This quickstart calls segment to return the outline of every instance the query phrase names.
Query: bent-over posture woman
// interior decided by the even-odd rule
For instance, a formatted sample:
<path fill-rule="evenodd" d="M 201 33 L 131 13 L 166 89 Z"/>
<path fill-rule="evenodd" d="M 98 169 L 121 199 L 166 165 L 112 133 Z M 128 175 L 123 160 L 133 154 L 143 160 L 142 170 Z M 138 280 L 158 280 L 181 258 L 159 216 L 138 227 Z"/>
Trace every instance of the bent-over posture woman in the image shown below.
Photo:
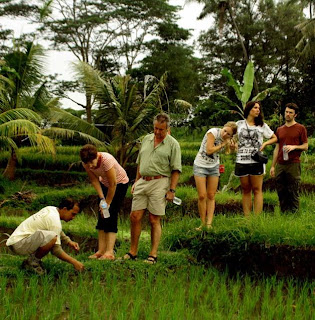
<path fill-rule="evenodd" d="M 212 128 L 208 130 L 203 139 L 198 153 L 194 161 L 193 169 L 198 195 L 198 209 L 202 225 L 197 229 L 200 230 L 202 226 L 211 227 L 215 208 L 215 196 L 217 189 L 220 175 L 219 168 L 220 163 L 219 154 L 220 151 L 227 146 L 231 149 L 236 148 L 232 138 L 237 130 L 236 122 L 227 122 L 222 129 L 218 128 Z"/>
<path fill-rule="evenodd" d="M 237 121 L 238 149 L 236 160 L 235 173 L 236 176 L 240 177 L 240 180 L 242 192 L 242 203 L 244 215 L 248 216 L 252 209 L 252 192 L 254 196 L 254 213 L 257 214 L 261 213 L 263 206 L 263 191 L 262 193 L 263 176 L 265 172 L 265 164 L 257 162 L 250 157 L 253 151 L 258 150 L 263 151 L 266 146 L 274 143 L 278 140 L 274 133 L 264 121 L 260 103 L 259 102 L 251 101 L 246 104 L 244 111 L 244 120 Z M 263 138 L 270 139 L 263 143 Z"/>
<path fill-rule="evenodd" d="M 93 186 L 97 192 L 101 202 L 104 199 L 109 207 L 110 218 L 104 218 L 101 212 L 101 207 L 100 207 L 96 229 L 98 229 L 98 251 L 89 257 L 91 259 L 101 259 L 114 260 L 114 246 L 116 241 L 118 216 L 121 205 L 122 205 L 127 191 L 129 179 L 125 171 L 111 154 L 104 152 L 98 152 L 95 146 L 89 144 L 82 147 L 80 151 L 80 156 L 84 167 L 88 175 Z"/>

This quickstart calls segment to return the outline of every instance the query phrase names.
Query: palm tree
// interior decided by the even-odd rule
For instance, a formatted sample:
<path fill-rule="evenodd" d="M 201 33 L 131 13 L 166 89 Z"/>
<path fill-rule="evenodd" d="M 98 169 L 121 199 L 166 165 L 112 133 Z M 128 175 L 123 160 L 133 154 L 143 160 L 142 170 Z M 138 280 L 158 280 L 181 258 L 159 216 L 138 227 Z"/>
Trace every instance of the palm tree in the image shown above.
<path fill-rule="evenodd" d="M 165 87 L 166 75 L 163 75 L 160 80 L 150 76 L 145 77 L 143 92 L 140 93 L 139 84 L 134 82 L 130 75 L 122 76 L 118 76 L 108 79 L 104 77 L 100 71 L 93 69 L 90 65 L 80 62 L 75 64 L 76 73 L 78 80 L 83 82 L 88 91 L 94 96 L 99 106 L 99 110 L 97 118 L 97 122 L 105 125 L 111 129 L 108 130 L 108 141 L 113 149 L 113 153 L 121 165 L 125 166 L 130 158 L 137 150 L 137 145 L 138 139 L 152 128 L 152 123 L 154 115 L 162 110 L 162 105 L 161 98 L 165 93 Z"/>
<path fill-rule="evenodd" d="M 226 13 L 229 16 L 231 23 L 232 28 L 236 34 L 242 49 L 243 53 L 243 57 L 246 63 L 250 61 L 248 53 L 246 48 L 237 22 L 235 13 L 234 9 L 237 1 L 223 0 L 187 0 L 187 2 L 194 2 L 203 3 L 204 5 L 203 9 L 198 19 L 202 19 L 207 16 L 211 14 L 216 14 L 218 17 L 218 22 L 220 33 L 222 29 L 225 21 Z M 254 76 L 254 91 L 257 95 L 259 90 L 258 88 L 258 84 Z"/>
<path fill-rule="evenodd" d="M 315 0 L 289 0 L 288 5 L 299 3 L 303 9 L 304 8 L 309 7 L 309 19 L 297 25 L 295 28 L 301 32 L 302 37 L 296 46 L 296 49 L 300 52 L 300 56 L 297 62 L 302 58 L 306 59 L 315 59 L 315 18 L 313 18 L 313 13 L 315 6 Z"/>
<path fill-rule="evenodd" d="M 44 65 L 44 52 L 42 47 L 33 43 L 27 43 L 23 45 L 15 47 L 13 51 L 5 56 L 0 64 L 0 135 L 1 133 L 0 146 L 1 150 L 10 149 L 10 155 L 7 166 L 3 175 L 10 179 L 14 179 L 19 147 L 24 145 L 25 141 L 35 147 L 42 152 L 47 152 L 53 155 L 55 154 L 54 137 L 70 138 L 75 135 L 79 135 L 86 141 L 91 142 L 97 145 L 104 145 L 100 140 L 104 140 L 104 134 L 93 126 L 78 118 L 66 112 L 58 107 L 58 99 L 52 99 L 45 86 L 44 77 L 42 72 Z M 42 125 L 46 122 L 46 126 Z M 57 127 L 53 126 L 57 123 Z"/>

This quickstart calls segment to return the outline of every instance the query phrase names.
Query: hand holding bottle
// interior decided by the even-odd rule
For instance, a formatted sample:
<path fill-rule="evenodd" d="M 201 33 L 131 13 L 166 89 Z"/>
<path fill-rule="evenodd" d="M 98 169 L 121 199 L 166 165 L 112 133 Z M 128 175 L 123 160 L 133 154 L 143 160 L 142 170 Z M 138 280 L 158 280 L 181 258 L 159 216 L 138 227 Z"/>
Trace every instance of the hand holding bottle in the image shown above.
<path fill-rule="evenodd" d="M 106 202 L 104 198 L 102 200 L 101 198 L 100 204 L 100 208 L 104 218 L 109 218 L 110 216 L 109 210 L 109 206 Z"/>

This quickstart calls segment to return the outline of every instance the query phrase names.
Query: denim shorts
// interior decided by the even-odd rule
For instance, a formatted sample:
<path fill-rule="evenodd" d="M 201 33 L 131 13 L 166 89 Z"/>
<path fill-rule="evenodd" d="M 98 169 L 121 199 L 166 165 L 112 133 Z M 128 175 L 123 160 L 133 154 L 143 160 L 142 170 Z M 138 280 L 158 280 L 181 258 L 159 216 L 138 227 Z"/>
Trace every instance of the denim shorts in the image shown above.
<path fill-rule="evenodd" d="M 235 168 L 235 176 L 240 177 L 248 176 L 249 175 L 254 176 L 258 176 L 264 174 L 265 174 L 265 165 L 261 163 L 256 163 L 244 164 L 236 163 Z"/>
<path fill-rule="evenodd" d="M 220 176 L 219 169 L 219 164 L 213 167 L 207 167 L 209 168 L 203 167 L 201 167 L 195 164 L 193 166 L 193 170 L 194 176 L 204 177 L 213 176 L 219 177 Z"/>

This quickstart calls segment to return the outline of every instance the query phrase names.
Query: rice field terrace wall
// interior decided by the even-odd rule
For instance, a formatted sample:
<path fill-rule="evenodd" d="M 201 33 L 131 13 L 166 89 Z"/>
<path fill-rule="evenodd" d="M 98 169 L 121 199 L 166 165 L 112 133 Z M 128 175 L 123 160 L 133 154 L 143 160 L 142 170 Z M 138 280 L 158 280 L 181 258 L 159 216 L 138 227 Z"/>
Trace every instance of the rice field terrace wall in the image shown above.
<path fill-rule="evenodd" d="M 264 215 L 247 219 L 239 217 L 216 217 L 212 229 L 199 231 L 193 228 L 191 221 L 187 219 L 172 225 L 168 228 L 163 240 L 165 246 L 174 251 L 184 249 L 188 249 L 190 253 L 199 263 L 211 265 L 222 270 L 228 268 L 232 274 L 243 272 L 250 274 L 276 274 L 280 276 L 290 276 L 315 279 L 315 226 L 313 213 L 304 213 L 299 216 L 293 215 L 284 217 L 280 214 L 272 216 Z"/>

